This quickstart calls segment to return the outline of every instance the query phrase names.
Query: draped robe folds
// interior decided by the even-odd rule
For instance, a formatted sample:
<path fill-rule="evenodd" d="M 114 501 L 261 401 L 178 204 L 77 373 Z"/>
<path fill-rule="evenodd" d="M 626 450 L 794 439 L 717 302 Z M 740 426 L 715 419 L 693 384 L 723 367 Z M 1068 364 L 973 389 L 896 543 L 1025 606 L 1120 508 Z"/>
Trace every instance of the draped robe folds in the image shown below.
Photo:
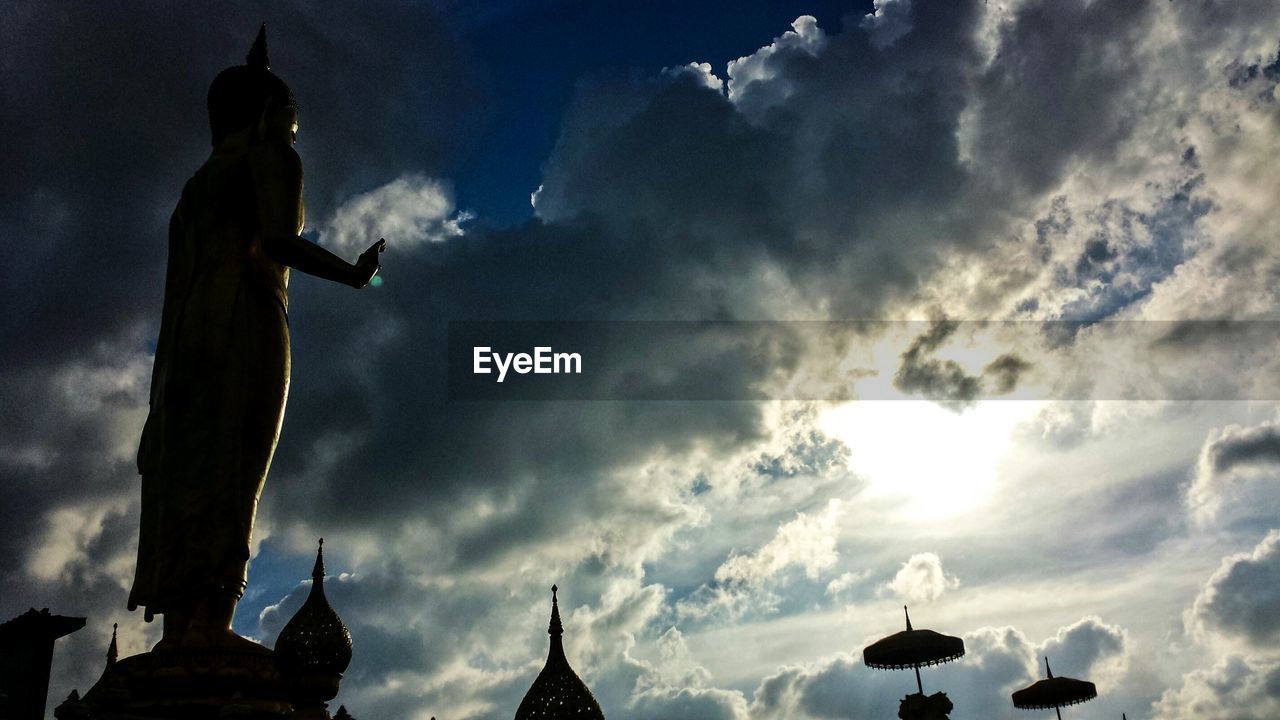
<path fill-rule="evenodd" d="M 290 346 L 287 316 L 288 268 L 265 255 L 263 236 L 300 233 L 303 220 L 301 164 L 291 145 L 256 141 L 248 130 L 223 142 L 186 185 L 169 225 L 168 260 L 163 310 L 153 369 L 150 405 L 138 457 L 142 497 L 137 569 L 129 598 L 130 609 L 145 605 L 148 621 L 156 613 L 191 607 L 199 598 L 218 593 L 243 594 L 256 507 L 278 439 L 290 376 Z"/>

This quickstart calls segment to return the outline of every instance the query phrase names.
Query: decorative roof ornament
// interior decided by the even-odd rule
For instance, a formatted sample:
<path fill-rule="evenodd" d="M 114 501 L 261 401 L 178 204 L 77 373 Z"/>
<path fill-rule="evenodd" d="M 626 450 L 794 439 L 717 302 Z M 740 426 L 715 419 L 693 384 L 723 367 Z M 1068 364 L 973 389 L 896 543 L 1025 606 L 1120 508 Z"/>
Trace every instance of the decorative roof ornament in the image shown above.
<path fill-rule="evenodd" d="M 109 669 L 116 664 L 118 657 L 118 648 L 117 639 L 118 623 L 113 623 L 113 631 L 110 643 L 107 652 L 107 661 L 106 668 Z"/>
<path fill-rule="evenodd" d="M 348 629 L 327 601 L 324 590 L 323 540 L 321 538 L 312 574 L 312 585 L 307 599 L 278 635 L 274 650 L 276 663 L 295 697 L 294 704 L 323 704 L 337 694 L 339 683 L 352 658 L 352 640 Z"/>
<path fill-rule="evenodd" d="M 557 586 L 552 585 L 553 596 L 552 609 L 548 630 L 550 645 L 546 663 L 524 697 L 515 715 L 515 720 L 604 720 L 603 714 L 591 691 L 570 666 L 564 653 L 562 640 L 563 628 L 558 608 Z"/>
<path fill-rule="evenodd" d="M 558 599 L 557 595 L 558 589 L 557 585 L 553 584 L 552 589 L 553 596 L 552 613 L 548 628 L 548 634 L 555 637 L 561 637 L 563 634 L 563 627 L 558 608 Z"/>

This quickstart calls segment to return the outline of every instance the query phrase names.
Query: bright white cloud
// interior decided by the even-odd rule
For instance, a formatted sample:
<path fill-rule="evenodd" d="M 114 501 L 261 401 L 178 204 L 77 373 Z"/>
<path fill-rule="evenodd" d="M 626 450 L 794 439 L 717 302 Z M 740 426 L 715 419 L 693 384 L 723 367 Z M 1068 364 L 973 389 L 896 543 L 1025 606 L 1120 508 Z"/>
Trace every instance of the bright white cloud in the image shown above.
<path fill-rule="evenodd" d="M 343 252 L 362 251 L 380 238 L 387 238 L 389 249 L 413 247 L 425 243 L 443 241 L 463 234 L 462 224 L 472 217 L 467 212 L 455 212 L 452 192 L 444 182 L 418 174 L 406 174 L 378 188 L 350 198 L 335 210 L 331 218 L 321 226 L 321 239 L 323 243 Z"/>
<path fill-rule="evenodd" d="M 911 604 L 925 604 L 934 602 L 948 590 L 959 587 L 960 581 L 956 578 L 945 574 L 939 556 L 931 551 L 913 555 L 883 588 Z"/>
<path fill-rule="evenodd" d="M 99 541 L 109 520 L 120 516 L 130 509 L 131 503 L 122 497 L 111 501 L 104 500 L 82 507 L 61 507 L 49 513 L 45 520 L 45 529 L 38 544 L 33 544 L 26 560 L 26 571 L 37 580 L 48 583 L 64 580 L 73 572 L 108 578 L 121 587 L 126 587 L 132 578 L 133 560 L 130 547 L 123 553 L 107 558 L 92 558 L 90 551 L 92 546 Z"/>
<path fill-rule="evenodd" d="M 798 513 L 795 519 L 778 527 L 773 539 L 754 553 L 730 557 L 714 574 L 718 582 L 759 582 L 772 577 L 790 567 L 799 567 L 809 579 L 817 579 L 822 571 L 832 567 L 838 559 L 836 540 L 842 508 L 840 500 L 831 500 L 821 512 L 813 514 Z"/>

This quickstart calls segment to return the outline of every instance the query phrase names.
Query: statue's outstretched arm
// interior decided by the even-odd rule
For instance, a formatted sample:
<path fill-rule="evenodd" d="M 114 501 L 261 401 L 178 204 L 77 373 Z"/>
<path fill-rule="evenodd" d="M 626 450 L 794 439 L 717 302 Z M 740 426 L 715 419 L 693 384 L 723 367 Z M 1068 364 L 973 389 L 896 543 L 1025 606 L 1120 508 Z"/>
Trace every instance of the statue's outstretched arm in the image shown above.
<path fill-rule="evenodd" d="M 291 147 L 264 143 L 251 156 L 251 165 L 260 214 L 263 251 L 273 260 L 307 274 L 358 288 L 366 286 L 379 269 L 379 255 L 385 248 L 385 240 L 380 239 L 363 252 L 355 264 L 349 263 L 331 252 L 299 236 L 302 200 L 302 171 L 300 159 Z"/>
<path fill-rule="evenodd" d="M 385 240 L 380 239 L 361 255 L 355 264 L 349 263 L 320 246 L 296 235 L 263 235 L 264 252 L 275 261 L 310 275 L 360 288 L 368 284 L 379 269 L 378 254 L 385 249 Z"/>

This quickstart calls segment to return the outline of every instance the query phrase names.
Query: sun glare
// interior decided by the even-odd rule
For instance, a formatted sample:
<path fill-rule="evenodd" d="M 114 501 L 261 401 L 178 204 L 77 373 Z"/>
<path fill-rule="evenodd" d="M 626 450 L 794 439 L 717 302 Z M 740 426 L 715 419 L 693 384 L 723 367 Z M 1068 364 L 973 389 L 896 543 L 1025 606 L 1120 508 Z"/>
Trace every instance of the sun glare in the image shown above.
<path fill-rule="evenodd" d="M 905 399 L 896 401 L 858 401 L 835 407 L 823 414 L 820 421 L 823 431 L 845 443 L 850 449 L 850 468 L 870 482 L 868 490 L 873 496 L 899 502 L 903 512 L 923 520 L 964 514 L 984 501 L 993 485 L 1000 461 L 1008 451 L 1014 427 L 1034 414 L 1039 403 L 1023 401 L 984 401 L 958 413 L 930 401 Z"/>

